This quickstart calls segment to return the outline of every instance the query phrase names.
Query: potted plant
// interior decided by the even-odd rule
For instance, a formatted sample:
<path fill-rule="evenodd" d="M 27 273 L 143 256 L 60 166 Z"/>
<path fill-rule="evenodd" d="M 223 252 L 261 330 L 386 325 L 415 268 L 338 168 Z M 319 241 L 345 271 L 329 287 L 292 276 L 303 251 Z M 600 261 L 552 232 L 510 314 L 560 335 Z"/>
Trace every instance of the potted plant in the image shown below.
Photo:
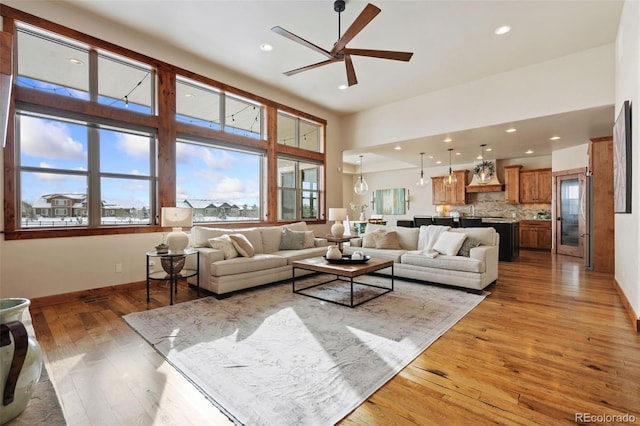
<path fill-rule="evenodd" d="M 167 245 L 166 242 L 166 233 L 163 233 L 162 239 L 160 244 L 156 245 L 155 248 L 156 252 L 161 254 L 168 253 L 169 249 L 168 243 Z"/>

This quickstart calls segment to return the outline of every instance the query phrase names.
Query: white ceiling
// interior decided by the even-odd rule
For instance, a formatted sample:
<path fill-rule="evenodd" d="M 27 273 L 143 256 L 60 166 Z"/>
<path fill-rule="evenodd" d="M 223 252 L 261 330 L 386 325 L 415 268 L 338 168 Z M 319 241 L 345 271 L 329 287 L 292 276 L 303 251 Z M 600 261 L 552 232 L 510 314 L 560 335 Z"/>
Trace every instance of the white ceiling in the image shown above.
<path fill-rule="evenodd" d="M 78 1 L 64 0 L 69 7 L 77 7 L 133 28 L 193 54 L 342 114 L 353 113 L 403 99 L 614 42 L 622 8 L 621 0 L 553 1 L 438 1 L 370 0 L 383 11 L 347 45 L 351 48 L 410 51 L 415 54 L 409 63 L 355 56 L 353 60 L 359 83 L 344 91 L 337 90 L 338 85 L 347 83 L 344 63 L 335 63 L 288 77 L 282 72 L 325 60 L 321 54 L 274 33 L 270 29 L 277 25 L 329 51 L 338 37 L 337 13 L 333 9 L 333 0 L 263 1 L 216 0 L 202 1 L 175 0 L 149 1 L 89 0 Z M 590 138 L 611 134 L 614 113 L 613 106 L 514 123 L 519 132 L 505 136 L 504 126 L 471 130 L 456 134 L 457 146 L 471 162 L 479 152 L 479 145 L 490 137 L 503 158 L 522 157 L 524 144 L 538 155 L 549 155 L 552 147 L 562 147 L 583 143 Z M 431 143 L 442 140 L 440 135 L 403 143 L 403 151 L 393 151 L 393 145 L 376 147 L 367 151 L 385 158 L 392 158 L 406 165 L 420 164 L 416 152 L 427 151 Z M 367 1 L 347 0 L 346 9 L 342 14 L 342 33 L 365 7 Z M 512 31 L 504 36 L 494 36 L 493 29 L 504 24 L 512 26 Z M 508 149 L 508 137 L 516 138 L 522 144 L 517 151 Z M 273 45 L 273 51 L 265 52 L 258 49 L 263 42 Z M 550 133 L 562 134 L 562 139 L 553 143 L 548 140 Z"/>

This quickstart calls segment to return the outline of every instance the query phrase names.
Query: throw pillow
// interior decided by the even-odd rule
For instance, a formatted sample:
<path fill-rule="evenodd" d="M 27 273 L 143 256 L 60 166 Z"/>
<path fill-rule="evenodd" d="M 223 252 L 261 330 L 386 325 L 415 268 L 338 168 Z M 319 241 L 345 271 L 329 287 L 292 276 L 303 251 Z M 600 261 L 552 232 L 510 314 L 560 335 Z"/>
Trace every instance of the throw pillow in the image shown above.
<path fill-rule="evenodd" d="M 365 233 L 362 238 L 362 247 L 365 248 L 376 248 L 375 237 L 375 235 L 384 231 L 379 229 L 374 231 L 369 232 L 365 232 Z"/>
<path fill-rule="evenodd" d="M 393 249 L 397 250 L 401 249 L 401 248 L 396 231 L 391 231 L 387 232 L 374 233 L 375 247 L 378 249 Z"/>
<path fill-rule="evenodd" d="M 457 233 L 448 231 L 444 231 L 440 236 L 432 248 L 441 254 L 452 256 L 456 256 L 464 241 L 468 237 L 463 233 Z"/>
<path fill-rule="evenodd" d="M 471 248 L 479 247 L 480 243 L 481 242 L 477 239 L 472 237 L 467 237 L 464 241 L 459 251 L 458 250 L 458 255 L 461 256 L 470 257 L 470 252 Z"/>
<path fill-rule="evenodd" d="M 281 240 L 279 248 L 281 250 L 298 250 L 304 248 L 305 235 L 305 231 L 293 231 L 283 226 Z"/>
<path fill-rule="evenodd" d="M 234 247 L 241 256 L 246 257 L 253 257 L 255 254 L 255 250 L 253 246 L 245 236 L 241 234 L 230 234 L 229 237 Z"/>
<path fill-rule="evenodd" d="M 315 247 L 315 239 L 314 232 L 312 231 L 305 231 L 304 248 L 311 248 Z"/>
<path fill-rule="evenodd" d="M 229 259 L 237 257 L 238 253 L 235 248 L 228 234 L 225 234 L 219 237 L 211 238 L 208 241 L 210 246 L 215 249 L 222 251 L 224 255 L 224 260 Z"/>

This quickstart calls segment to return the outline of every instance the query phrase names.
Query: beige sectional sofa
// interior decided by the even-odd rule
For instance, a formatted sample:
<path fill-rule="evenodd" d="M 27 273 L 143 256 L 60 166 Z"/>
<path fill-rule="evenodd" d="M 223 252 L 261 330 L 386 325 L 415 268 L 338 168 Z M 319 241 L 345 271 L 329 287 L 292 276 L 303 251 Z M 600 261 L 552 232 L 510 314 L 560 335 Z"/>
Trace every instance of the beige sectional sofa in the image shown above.
<path fill-rule="evenodd" d="M 466 288 L 476 291 L 480 291 L 498 279 L 499 234 L 492 228 L 453 228 L 435 225 L 412 228 L 368 224 L 362 237 L 352 239 L 349 246 L 345 248 L 345 254 L 351 254 L 355 251 L 362 251 L 365 255 L 394 260 L 394 276 Z M 446 238 L 463 240 L 462 244 L 467 243 L 465 255 L 461 255 L 459 249 L 452 248 L 456 253 L 443 254 L 437 251 L 448 252 Z M 378 272 L 389 275 L 392 269 L 389 268 Z"/>
<path fill-rule="evenodd" d="M 292 261 L 313 257 L 319 257 L 326 253 L 328 243 L 326 239 L 314 237 L 312 231 L 308 230 L 305 222 L 297 222 L 289 225 L 235 229 L 194 226 L 191 231 L 191 245 L 199 251 L 200 261 L 199 275 L 201 287 L 218 295 L 292 278 Z M 240 247 L 233 253 L 223 235 L 242 235 L 254 251 L 249 257 L 239 253 L 245 251 Z M 286 236 L 285 240 L 290 244 L 283 244 L 283 233 L 286 229 L 288 237 L 292 235 L 293 244 Z M 305 238 L 301 247 L 298 239 L 301 233 L 305 233 Z M 188 283 L 195 284 L 195 277 L 191 277 Z M 212 248 L 211 242 L 220 248 Z"/>

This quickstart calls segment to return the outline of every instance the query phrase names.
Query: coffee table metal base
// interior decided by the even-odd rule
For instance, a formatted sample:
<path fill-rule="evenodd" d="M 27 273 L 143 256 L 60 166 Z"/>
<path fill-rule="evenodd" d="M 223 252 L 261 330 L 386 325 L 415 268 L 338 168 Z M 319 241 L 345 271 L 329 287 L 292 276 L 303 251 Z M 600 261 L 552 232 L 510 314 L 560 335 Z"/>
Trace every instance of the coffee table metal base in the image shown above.
<path fill-rule="evenodd" d="M 332 303 L 353 308 L 386 294 L 394 290 L 394 273 L 393 264 L 391 264 L 391 288 L 357 281 L 354 281 L 354 277 L 347 277 L 335 274 L 335 271 L 333 274 L 336 278 L 325 281 L 300 289 L 296 289 L 296 268 L 305 269 L 309 270 L 309 269 L 295 265 L 293 266 L 292 283 L 292 287 L 293 293 L 300 294 L 305 296 Z M 349 283 L 350 288 L 349 303 L 345 303 L 341 301 L 334 300 L 310 294 L 304 293 L 307 290 L 338 281 Z M 385 291 L 375 294 L 371 297 L 358 301 L 354 304 L 354 284 L 380 289 Z M 317 272 L 324 273 L 321 271 L 315 271 Z M 329 272 L 323 272 L 330 274 Z"/>

